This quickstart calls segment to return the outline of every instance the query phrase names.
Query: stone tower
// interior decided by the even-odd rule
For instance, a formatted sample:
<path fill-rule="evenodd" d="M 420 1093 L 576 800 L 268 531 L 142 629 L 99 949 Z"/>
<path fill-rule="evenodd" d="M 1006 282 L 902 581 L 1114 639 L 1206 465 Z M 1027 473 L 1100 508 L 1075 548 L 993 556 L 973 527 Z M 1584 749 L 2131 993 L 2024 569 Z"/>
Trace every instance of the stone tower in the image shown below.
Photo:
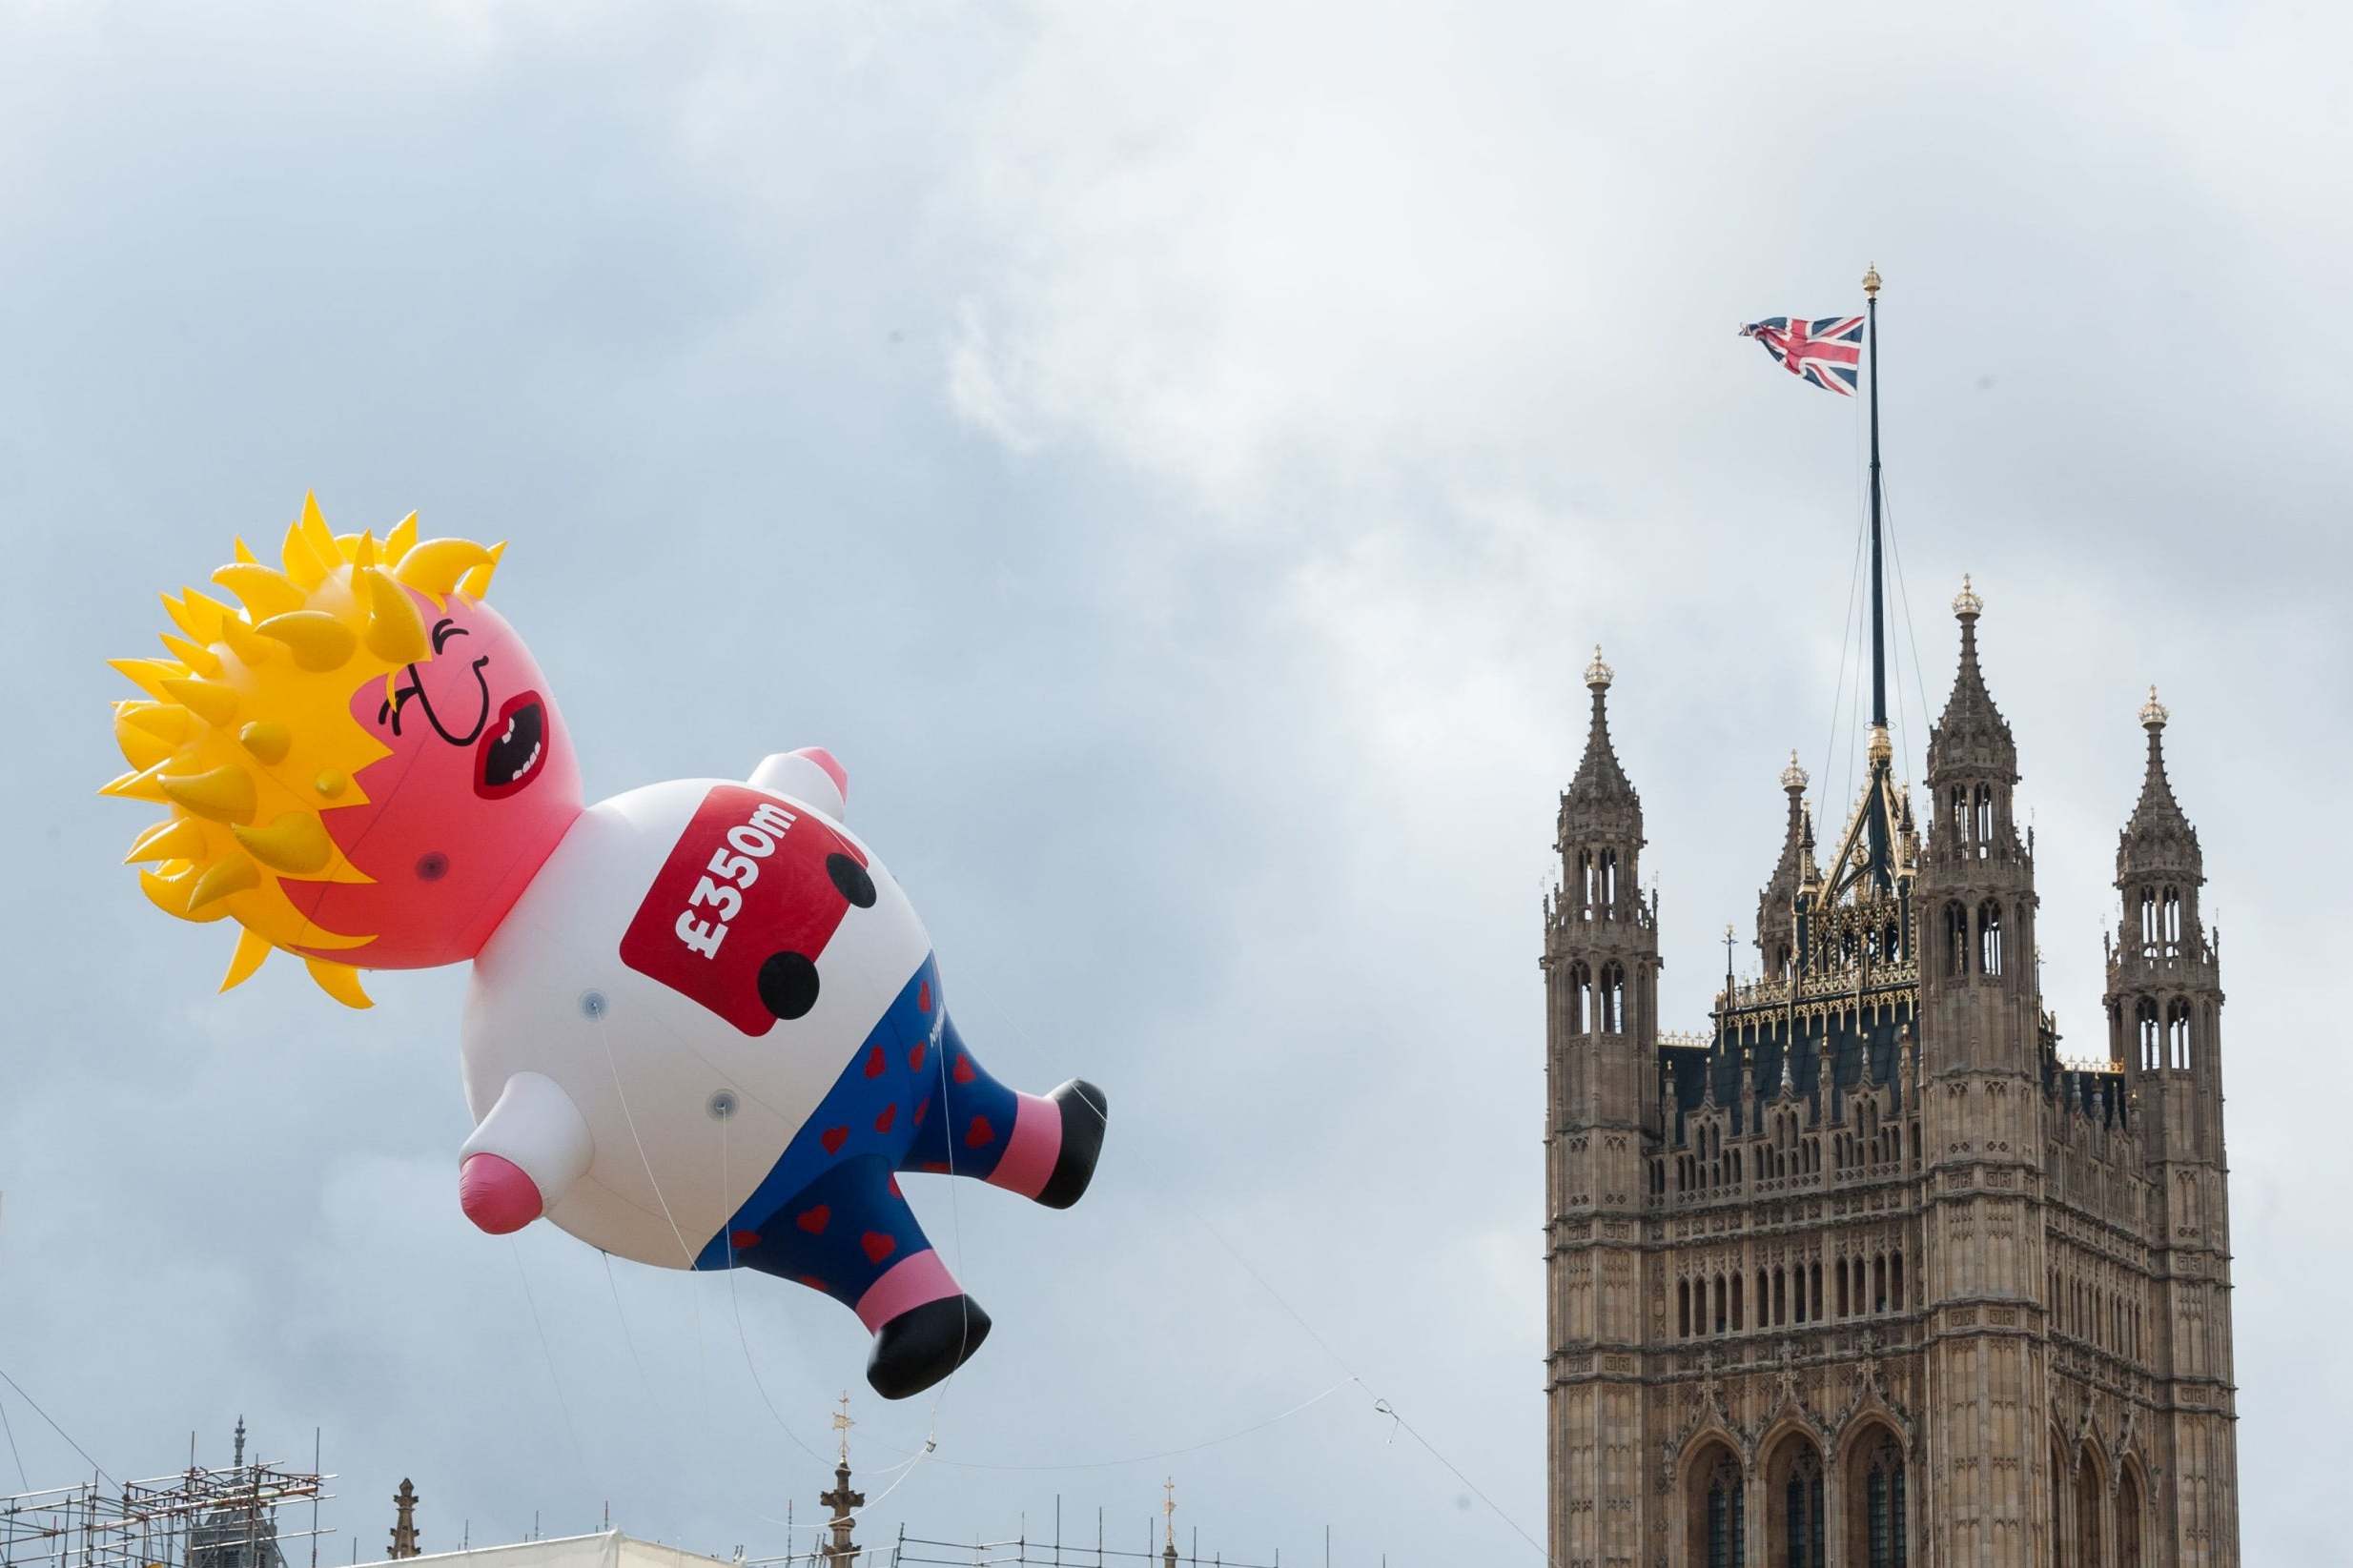
<path fill-rule="evenodd" d="M 2048 1563 L 2049 1483 L 2040 1445 L 2021 1440 L 2048 1426 L 2045 1345 L 2035 1319 L 2042 1293 L 2042 1061 L 2045 1044 L 2034 939 L 2035 889 L 2031 849 L 2016 830 L 2017 751 L 2010 729 L 1985 686 L 1975 638 L 1983 602 L 1966 581 L 1954 605 L 1961 635 L 1960 665 L 1943 714 L 1930 735 L 1927 784 L 1934 810 L 1916 889 L 1929 949 L 1919 969 L 1919 1110 L 1924 1137 L 1920 1273 L 1928 1448 L 1941 1456 L 1924 1498 L 1944 1560 L 2020 1568 Z"/>
<path fill-rule="evenodd" d="M 2222 1003 L 2218 954 L 2200 914 L 2203 860 L 2197 834 L 2177 803 L 2165 770 L 2161 738 L 2169 717 L 2153 689 L 2139 716 L 2147 737 L 2146 771 L 2139 800 L 2119 837 L 2116 885 L 2122 901 L 2121 921 L 2107 956 L 2111 1057 L 2120 1065 L 2140 1118 L 2142 1154 L 2153 1197 L 2149 1259 L 2156 1333 L 2148 1348 L 2163 1414 L 2151 1436 L 2157 1462 L 2172 1478 L 2162 1500 L 2165 1530 L 2181 1543 L 2178 1561 L 2185 1567 L 2238 1562 L 2230 1304 L 2230 1256 L 2219 1023 Z"/>
<path fill-rule="evenodd" d="M 2150 703 L 2148 776 L 2118 849 L 2123 921 L 2109 948 L 2106 1051 L 2071 1062 L 2039 989 L 2033 835 L 2018 831 L 2019 748 L 1989 688 L 1976 636 L 1984 603 L 1966 581 L 1958 599 L 1959 665 L 1929 743 L 1920 825 L 1881 718 L 1870 726 L 1864 785 L 1818 859 L 1807 774 L 1790 761 L 1782 845 L 1756 906 L 1754 978 L 1728 974 L 1705 1031 L 1668 1033 L 1657 1018 L 1657 901 L 1636 891 L 1646 824 L 1606 728 L 1610 670 L 1595 656 L 1589 736 L 1557 819 L 1561 886 L 1545 904 L 1548 1525 L 1553 1561 L 1568 1568 L 2236 1568 L 2238 1559 L 2218 963 L 2199 909 L 2203 863 L 2163 772 L 2163 710 Z"/>
<path fill-rule="evenodd" d="M 1573 1557 L 1597 1564 L 1634 1564 L 1642 1558 L 1643 1521 L 1637 1507 L 1645 1468 L 1640 1297 L 1644 1130 L 1658 1121 L 1656 902 L 1644 900 L 1638 882 L 1644 833 L 1640 800 L 1614 753 L 1607 727 L 1606 694 L 1613 678 L 1598 648 L 1585 677 L 1592 703 L 1584 759 L 1560 803 L 1556 838 L 1563 881 L 1546 906 L 1544 957 L 1548 1024 L 1546 1134 L 1550 1440 L 1565 1479 L 1553 1493 L 1552 1538 Z"/>

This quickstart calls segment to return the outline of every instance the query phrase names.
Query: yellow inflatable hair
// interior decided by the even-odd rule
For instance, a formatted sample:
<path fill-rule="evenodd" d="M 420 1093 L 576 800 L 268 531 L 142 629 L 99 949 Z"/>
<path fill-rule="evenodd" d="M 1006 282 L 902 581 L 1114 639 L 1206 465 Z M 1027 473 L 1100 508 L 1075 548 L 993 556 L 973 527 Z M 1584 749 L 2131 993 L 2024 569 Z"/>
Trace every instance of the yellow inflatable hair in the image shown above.
<path fill-rule="evenodd" d="M 99 792 L 166 805 L 171 814 L 139 835 L 124 864 L 152 864 L 138 874 L 146 896 L 168 914 L 198 923 L 233 916 L 243 928 L 221 988 L 225 991 L 252 975 L 275 947 L 344 950 L 363 946 L 373 934 L 327 931 L 299 912 L 281 886 L 283 879 L 368 883 L 328 835 L 321 813 L 369 804 L 356 775 L 390 750 L 351 716 L 351 697 L 364 683 L 433 657 L 426 627 L 407 589 L 420 590 L 438 604 L 452 592 L 483 598 L 502 548 L 457 539 L 419 540 L 413 512 L 386 534 L 331 534 L 313 497 L 306 495 L 300 515 L 288 528 L 276 568 L 258 561 L 241 540 L 212 580 L 240 602 L 234 607 L 193 588 L 160 597 L 175 630 L 160 634 L 170 658 L 112 661 L 146 696 L 115 703 L 114 735 L 131 768 Z M 305 955 L 309 973 L 325 991 L 350 1007 L 370 1007 L 352 965 Z"/>

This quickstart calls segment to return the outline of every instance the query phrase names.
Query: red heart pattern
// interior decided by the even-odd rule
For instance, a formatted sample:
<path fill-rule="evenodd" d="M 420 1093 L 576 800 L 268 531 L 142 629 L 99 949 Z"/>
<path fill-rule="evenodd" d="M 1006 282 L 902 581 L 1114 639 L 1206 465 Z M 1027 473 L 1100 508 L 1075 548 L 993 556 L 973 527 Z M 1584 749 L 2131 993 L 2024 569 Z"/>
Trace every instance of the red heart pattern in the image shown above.
<path fill-rule="evenodd" d="M 897 1244 L 896 1239 L 886 1233 L 869 1231 L 861 1236 L 861 1247 L 870 1263 L 879 1263 L 896 1250 Z"/>
<path fill-rule="evenodd" d="M 821 1133 L 821 1145 L 829 1155 L 838 1153 L 848 1137 L 849 1131 L 848 1127 L 837 1127 L 827 1130 Z"/>
<path fill-rule="evenodd" d="M 798 1215 L 795 1222 L 800 1230 L 813 1235 L 823 1233 L 830 1220 L 829 1205 L 817 1205 Z"/>

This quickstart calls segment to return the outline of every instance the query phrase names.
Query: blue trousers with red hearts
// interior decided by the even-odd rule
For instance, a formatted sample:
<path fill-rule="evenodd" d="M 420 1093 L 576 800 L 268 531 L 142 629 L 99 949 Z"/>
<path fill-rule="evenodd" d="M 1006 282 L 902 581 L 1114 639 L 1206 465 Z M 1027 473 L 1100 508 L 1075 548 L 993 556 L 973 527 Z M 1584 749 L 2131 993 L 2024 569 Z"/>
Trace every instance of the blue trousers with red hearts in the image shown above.
<path fill-rule="evenodd" d="M 934 958 L 927 956 L 759 1187 L 696 1258 L 698 1270 L 744 1266 L 800 1282 L 853 1308 L 870 1331 L 915 1305 L 959 1293 L 903 1196 L 898 1175 L 910 1171 L 970 1176 L 1036 1197 L 1060 1153 L 1061 1110 L 1051 1101 L 1012 1090 L 982 1070 L 947 1014 Z"/>

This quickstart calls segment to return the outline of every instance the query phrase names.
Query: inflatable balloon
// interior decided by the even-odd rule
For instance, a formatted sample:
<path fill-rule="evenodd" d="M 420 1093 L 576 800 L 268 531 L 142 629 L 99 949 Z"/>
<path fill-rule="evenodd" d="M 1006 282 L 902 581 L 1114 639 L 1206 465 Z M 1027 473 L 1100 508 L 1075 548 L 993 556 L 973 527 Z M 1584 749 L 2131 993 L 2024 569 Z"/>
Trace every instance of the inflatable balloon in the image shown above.
<path fill-rule="evenodd" d="M 1075 1203 L 1090 1183 L 1106 1127 L 1104 1094 L 1077 1079 L 1042 1097 L 1013 1091 L 985 1072 L 951 1021 L 931 944 L 910 902 L 872 851 L 845 825 L 846 773 L 816 747 L 770 756 L 747 780 L 659 783 L 584 806 L 570 737 L 527 646 L 484 600 L 502 547 L 418 537 L 413 514 L 385 535 L 332 533 L 308 498 L 272 566 L 244 547 L 212 576 L 227 601 L 192 588 L 165 600 L 167 658 L 115 661 L 143 697 L 116 704 L 114 734 L 131 767 L 102 791 L 166 808 L 130 851 L 147 898 L 176 918 L 240 927 L 224 991 L 283 948 L 337 1001 L 366 1008 L 358 970 L 474 964 L 462 1029 L 464 1084 L 476 1129 L 460 1152 L 459 1201 L 477 1227 L 504 1234 L 542 1216 L 592 1246 L 649 1264 L 706 1270 L 745 1266 L 798 1281 L 851 1307 L 873 1336 L 867 1376 L 885 1397 L 908 1396 L 945 1377 L 981 1344 L 991 1320 L 952 1279 L 908 1207 L 897 1177 L 911 1171 L 974 1177 L 1056 1208 Z"/>

